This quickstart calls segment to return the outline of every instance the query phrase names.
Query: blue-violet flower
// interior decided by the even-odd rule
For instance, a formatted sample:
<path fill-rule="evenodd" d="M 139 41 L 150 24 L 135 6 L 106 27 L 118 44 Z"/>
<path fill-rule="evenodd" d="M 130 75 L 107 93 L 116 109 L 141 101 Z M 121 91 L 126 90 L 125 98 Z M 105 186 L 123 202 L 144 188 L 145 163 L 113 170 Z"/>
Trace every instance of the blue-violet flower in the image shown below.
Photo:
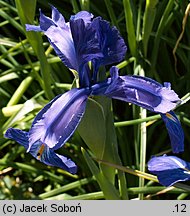
<path fill-rule="evenodd" d="M 148 163 L 148 169 L 151 173 L 156 174 L 160 183 L 161 184 L 165 186 L 171 186 L 176 183 L 178 182 L 190 180 L 190 163 L 183 160 L 175 156 L 170 156 L 162 155 L 164 156 L 152 157 Z"/>
<path fill-rule="evenodd" d="M 29 31 L 39 31 L 44 33 L 48 38 L 56 53 L 67 67 L 78 72 L 80 87 L 72 89 L 65 93 L 56 97 L 43 108 L 36 116 L 28 133 L 14 128 L 9 128 L 5 134 L 5 137 L 13 139 L 22 145 L 37 159 L 49 165 L 60 167 L 71 173 L 76 173 L 77 169 L 75 163 L 68 159 L 53 152 L 62 147 L 65 143 L 73 134 L 80 122 L 85 112 L 86 103 L 89 96 L 94 95 L 102 95 L 132 103 L 147 109 L 161 114 L 170 135 L 174 152 L 178 152 L 183 150 L 183 132 L 181 126 L 174 113 L 170 112 L 180 100 L 177 95 L 170 87 L 170 83 L 165 83 L 164 86 L 149 78 L 138 76 L 118 76 L 118 68 L 113 66 L 110 70 L 111 77 L 99 82 L 98 71 L 99 67 L 115 63 L 124 59 L 127 48 L 123 39 L 115 27 L 111 27 L 109 23 L 100 17 L 94 18 L 92 14 L 86 11 L 82 11 L 71 17 L 68 23 L 56 8 L 52 7 L 52 18 L 47 17 L 40 11 L 40 25 L 36 26 L 27 24 L 25 28 Z M 180 136 L 176 139 L 171 139 L 175 135 Z"/>

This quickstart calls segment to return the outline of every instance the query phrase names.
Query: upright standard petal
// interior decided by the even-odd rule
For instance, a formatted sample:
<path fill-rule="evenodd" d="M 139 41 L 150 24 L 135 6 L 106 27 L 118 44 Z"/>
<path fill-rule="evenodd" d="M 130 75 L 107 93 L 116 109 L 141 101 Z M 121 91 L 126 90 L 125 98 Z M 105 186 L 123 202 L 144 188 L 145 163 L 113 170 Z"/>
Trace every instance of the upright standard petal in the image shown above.
<path fill-rule="evenodd" d="M 55 9 L 55 7 L 51 5 L 52 11 L 52 19 L 54 23 L 62 29 L 67 29 L 68 27 L 68 25 L 65 21 L 65 19 L 62 15 L 57 9 L 56 7 Z"/>
<path fill-rule="evenodd" d="M 176 183 L 181 181 L 185 181 L 190 180 L 190 163 L 187 162 L 177 157 L 173 156 L 169 156 L 163 155 L 165 156 L 153 157 L 148 163 L 148 170 L 152 173 L 156 175 L 157 175 L 159 181 L 162 185 L 167 186 L 171 186 Z"/>
<path fill-rule="evenodd" d="M 94 16 L 92 14 L 86 11 L 82 11 L 71 17 L 69 23 L 66 23 L 64 18 L 55 7 L 52 6 L 52 17 L 50 18 L 46 16 L 40 11 L 40 26 L 26 25 L 26 29 L 29 31 L 42 31 L 48 38 L 55 51 L 60 58 L 67 67 L 71 69 L 75 70 L 79 73 L 80 83 L 80 87 L 85 87 L 90 86 L 91 81 L 88 75 L 86 75 L 85 64 L 90 61 L 97 58 L 103 57 L 102 51 L 100 48 L 100 42 L 97 38 L 97 30 L 92 25 L 91 20 Z"/>
<path fill-rule="evenodd" d="M 166 126 L 171 142 L 172 149 L 173 153 L 177 153 L 185 151 L 184 150 L 184 133 L 182 128 L 180 122 L 177 117 L 173 111 L 170 111 L 165 114 L 161 114 L 161 116 Z"/>
<path fill-rule="evenodd" d="M 81 11 L 76 14 L 71 16 L 70 20 L 74 20 L 81 19 L 83 20 L 85 24 L 91 23 L 91 21 L 94 16 L 93 14 L 86 11 Z"/>
<path fill-rule="evenodd" d="M 61 147 L 71 136 L 74 132 L 80 121 L 85 111 L 86 101 L 90 93 L 90 89 L 73 89 L 58 97 L 45 106 L 39 113 L 36 117 L 32 126 L 29 132 L 29 145 L 28 152 L 33 144 L 39 141 L 46 144 L 51 149 L 55 150 Z"/>
<path fill-rule="evenodd" d="M 79 76 L 80 86 L 83 87 L 90 86 L 91 80 L 87 79 L 86 70 L 84 70 L 84 65 L 88 62 L 94 59 L 99 58 L 103 56 L 101 51 L 100 48 L 99 42 L 96 36 L 96 29 L 93 28 L 91 24 L 85 26 L 85 22 L 81 19 L 76 19 L 78 20 L 70 20 L 70 26 L 74 43 L 75 50 L 76 52 L 77 66 L 77 70 L 79 74 Z M 87 83 L 86 80 L 87 80 L 89 81 Z"/>
<path fill-rule="evenodd" d="M 35 142 L 30 149 L 29 153 L 38 160 L 42 162 L 47 165 L 54 166 L 58 167 L 67 171 L 73 174 L 75 174 L 77 171 L 77 167 L 73 161 L 70 160 L 72 159 L 68 159 L 65 157 L 56 153 L 45 144 L 38 140 L 38 141 Z M 29 133 L 18 129 L 9 128 L 6 132 L 5 135 L 6 138 L 12 139 L 14 140 L 25 147 L 27 150 L 29 146 Z"/>
<path fill-rule="evenodd" d="M 111 27 L 109 22 L 105 21 L 101 17 L 97 17 L 92 21 L 92 25 L 96 31 L 97 36 L 100 46 L 101 51 L 103 55 L 104 56 L 94 59 L 94 64 L 95 70 L 93 75 L 95 82 L 97 77 L 97 72 L 99 68 L 99 66 L 103 65 L 107 65 L 119 62 L 123 60 L 125 56 L 127 49 L 127 48 L 124 41 L 116 27 Z"/>
<path fill-rule="evenodd" d="M 40 15 L 40 27 L 41 29 L 48 38 L 55 51 L 60 58 L 66 66 L 72 69 L 77 70 L 77 62 L 74 44 L 69 25 L 65 23 L 63 18 L 61 14 L 57 11 L 59 10 L 54 9 L 52 14 L 53 20 L 48 17 L 46 17 L 42 12 Z"/>
<path fill-rule="evenodd" d="M 177 94 L 172 90 L 168 87 L 164 87 L 159 83 L 149 78 L 138 76 L 118 76 L 118 70 L 116 67 L 112 67 L 111 70 L 112 78 L 110 84 L 104 93 L 106 96 L 121 100 L 135 104 L 151 111 L 160 113 L 164 113 L 168 112 L 174 108 L 176 107 L 180 100 Z"/>
<path fill-rule="evenodd" d="M 40 26 L 38 26 L 30 25 L 26 24 L 26 30 L 29 31 L 42 31 L 48 38 L 55 51 L 60 58 L 66 66 L 72 69 L 77 70 L 77 63 L 75 50 L 73 41 L 69 25 L 70 24 L 66 23 L 64 18 L 55 7 L 52 6 L 52 18 L 50 18 L 46 16 L 40 11 Z"/>

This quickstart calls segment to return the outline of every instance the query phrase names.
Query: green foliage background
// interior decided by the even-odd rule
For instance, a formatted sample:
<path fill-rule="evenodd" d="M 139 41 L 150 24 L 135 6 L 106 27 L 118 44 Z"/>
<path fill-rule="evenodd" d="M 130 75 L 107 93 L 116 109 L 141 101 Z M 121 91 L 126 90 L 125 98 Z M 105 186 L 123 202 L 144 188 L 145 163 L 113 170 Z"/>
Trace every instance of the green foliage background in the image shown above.
<path fill-rule="evenodd" d="M 101 16 L 117 27 L 126 42 L 128 49 L 125 60 L 117 65 L 120 69 L 120 75 L 132 74 L 150 77 L 160 82 L 171 82 L 173 88 L 181 98 L 185 98 L 187 102 L 178 107 L 175 111 L 181 121 L 185 134 L 185 152 L 178 156 L 190 162 L 190 111 L 188 103 L 190 92 L 190 21 L 188 15 L 189 11 L 185 12 L 189 2 L 185 0 L 72 0 L 0 0 L 0 199 L 132 199 L 136 198 L 143 199 L 189 199 L 189 189 L 188 182 L 181 188 L 171 188 L 166 192 L 165 187 L 158 185 L 156 178 L 147 173 L 147 161 L 154 155 L 171 154 L 170 141 L 165 127 L 159 116 L 132 105 L 116 100 L 112 101 L 113 117 L 105 108 L 110 101 L 100 98 L 96 98 L 96 103 L 93 99 L 89 100 L 86 117 L 72 137 L 59 152 L 73 159 L 79 167 L 77 175 L 71 175 L 58 168 L 45 166 L 27 153 L 23 147 L 13 141 L 5 139 L 2 134 L 11 126 L 28 131 L 37 112 L 51 99 L 58 94 L 63 93 L 71 88 L 74 78 L 72 74 L 63 64 L 50 46 L 46 37 L 39 33 L 33 32 L 25 32 L 24 23 L 37 24 L 39 16 L 39 7 L 47 16 L 51 16 L 50 4 L 54 5 L 64 16 L 68 20 L 71 15 L 81 10 L 88 10 L 96 16 Z M 98 152 L 95 156 L 102 152 L 103 145 L 109 150 L 101 159 L 106 159 L 107 165 L 96 161 L 93 153 Z M 103 118 L 103 114 L 107 122 L 114 120 L 115 131 L 112 126 L 104 132 L 108 125 L 101 122 Z M 184 33 L 178 45 L 177 42 L 184 27 Z M 98 129 L 90 131 L 91 126 Z M 172 52 L 176 46 L 176 53 Z M 103 143 L 103 136 L 107 140 Z M 113 176 L 111 180 L 106 177 Z M 186 22 L 183 26 L 183 18 Z"/>

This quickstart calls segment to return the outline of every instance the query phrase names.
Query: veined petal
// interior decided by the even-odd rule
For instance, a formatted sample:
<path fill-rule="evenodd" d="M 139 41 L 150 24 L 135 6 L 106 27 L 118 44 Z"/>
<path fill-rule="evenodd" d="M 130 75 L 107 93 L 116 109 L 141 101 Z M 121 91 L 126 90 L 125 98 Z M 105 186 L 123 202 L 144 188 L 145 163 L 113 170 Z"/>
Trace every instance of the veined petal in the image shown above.
<path fill-rule="evenodd" d="M 60 58 L 67 67 L 71 69 L 75 70 L 79 73 L 80 83 L 80 87 L 89 87 L 91 82 L 89 75 L 86 75 L 85 64 L 93 59 L 99 58 L 103 56 L 102 52 L 100 48 L 99 40 L 97 38 L 97 30 L 92 25 L 91 20 L 94 15 L 86 11 L 82 11 L 71 17 L 69 23 L 66 23 L 64 18 L 55 7 L 52 6 L 52 17 L 50 18 L 46 16 L 40 11 L 40 26 L 26 25 L 26 29 L 30 31 L 43 31 L 48 38 L 55 51 Z"/>
<path fill-rule="evenodd" d="M 65 19 L 62 15 L 57 9 L 56 7 L 55 9 L 55 7 L 51 5 L 52 11 L 52 19 L 54 23 L 58 26 L 63 29 L 67 29 L 68 27 L 68 26 L 65 21 Z"/>
<path fill-rule="evenodd" d="M 60 58 L 66 66 L 72 69 L 77 70 L 78 67 L 77 64 L 75 49 L 70 29 L 66 24 L 65 22 L 60 24 L 60 20 L 57 20 L 56 23 L 51 19 L 47 17 L 41 13 L 40 18 L 40 27 L 48 38 L 55 51 Z M 54 20 L 56 19 L 55 16 L 59 16 L 59 19 L 63 20 L 62 16 L 57 10 L 55 15 L 55 8 L 54 11 L 54 16 Z"/>
<path fill-rule="evenodd" d="M 175 92 L 169 88 L 165 87 L 153 80 L 149 78 L 138 76 L 116 76 L 112 81 L 107 89 L 104 93 L 106 96 L 121 100 L 135 104 L 151 111 L 160 113 L 164 113 L 168 112 L 174 108 L 175 108 L 177 104 L 180 100 Z M 118 70 L 115 66 L 111 69 L 116 71 Z M 113 70 L 112 73 L 114 74 Z"/>
<path fill-rule="evenodd" d="M 32 126 L 34 126 L 34 124 L 38 122 L 40 120 L 41 120 L 43 115 L 51 106 L 58 98 L 62 96 L 62 94 L 61 94 L 59 95 L 58 95 L 47 104 L 46 104 L 36 116 L 32 123 Z"/>
<path fill-rule="evenodd" d="M 156 174 L 160 183 L 165 186 L 170 186 L 176 183 L 177 182 L 190 180 L 190 163 L 187 162 L 177 157 L 173 156 L 169 156 L 163 155 L 165 156 L 153 157 L 148 163 L 148 170 L 154 174 Z"/>
<path fill-rule="evenodd" d="M 125 56 L 127 49 L 127 48 L 124 41 L 116 27 L 111 27 L 109 22 L 105 21 L 100 17 L 96 17 L 92 22 L 92 26 L 96 29 L 98 41 L 99 41 L 101 52 L 102 50 L 103 56 L 98 58 L 97 58 L 93 61 L 95 70 L 94 73 L 94 80 L 96 80 L 97 72 L 99 68 L 99 66 L 103 65 L 107 65 L 119 62 L 123 60 Z"/>
<path fill-rule="evenodd" d="M 31 147 L 29 153 L 38 160 L 42 162 L 47 165 L 59 167 L 73 174 L 75 174 L 77 170 L 77 167 L 73 161 L 70 160 L 72 159 L 68 159 L 65 157 L 56 153 L 45 144 L 40 141 L 36 141 Z M 29 145 L 29 133 L 18 129 L 9 128 L 6 132 L 5 135 L 6 138 L 12 139 L 16 141 L 27 149 L 28 149 Z"/>
<path fill-rule="evenodd" d="M 172 149 L 173 153 L 178 153 L 184 151 L 184 133 L 182 128 L 180 122 L 177 117 L 173 111 L 171 111 L 165 114 L 161 114 L 161 116 L 166 126 L 171 142 Z"/>
<path fill-rule="evenodd" d="M 73 41 L 72 36 L 70 30 L 69 24 L 65 22 L 64 18 L 55 7 L 52 6 L 52 18 L 50 18 L 46 16 L 40 11 L 40 26 L 28 25 L 27 23 L 26 27 L 26 31 L 42 31 L 48 38 L 55 51 L 60 58 L 66 66 L 72 69 L 76 70 L 78 69 L 75 50 Z"/>
<path fill-rule="evenodd" d="M 127 49 L 124 39 L 121 36 L 119 32 L 116 27 L 111 27 L 109 22 L 108 22 L 100 17 L 96 17 L 92 22 L 92 26 L 96 29 L 97 33 L 97 36 L 100 44 L 101 50 L 103 54 L 103 57 L 97 60 L 100 65 L 106 65 L 115 63 L 120 61 L 124 59 Z"/>
<path fill-rule="evenodd" d="M 101 51 L 100 48 L 99 41 L 97 40 L 96 33 L 96 29 L 93 28 L 92 25 L 85 25 L 85 22 L 81 19 L 77 19 L 75 20 L 70 20 L 70 26 L 74 43 L 77 58 L 78 66 L 77 70 L 79 74 L 80 86 L 84 87 L 88 86 L 88 83 L 90 83 L 90 81 L 87 83 L 84 81 L 88 78 L 85 75 L 86 71 L 83 70 L 85 64 L 93 59 L 95 59 L 103 56 Z"/>
<path fill-rule="evenodd" d="M 88 89 L 72 89 L 56 99 L 52 101 L 48 104 L 40 112 L 37 116 L 29 132 L 29 146 L 28 151 L 30 150 L 31 146 L 39 140 L 44 143 L 50 148 L 55 150 L 61 147 L 71 136 L 74 132 L 80 121 L 85 111 L 86 101 L 90 92 Z"/>
<path fill-rule="evenodd" d="M 70 20 L 74 20 L 81 19 L 83 20 L 85 24 L 90 23 L 91 23 L 91 21 L 94 16 L 93 14 L 86 11 L 81 11 L 76 14 L 71 16 Z"/>
<path fill-rule="evenodd" d="M 6 132 L 4 136 L 5 136 L 5 138 L 13 139 L 14 140 L 23 146 L 27 149 L 28 147 L 29 142 L 28 141 L 29 137 L 28 132 L 20 130 L 19 129 L 9 128 Z"/>

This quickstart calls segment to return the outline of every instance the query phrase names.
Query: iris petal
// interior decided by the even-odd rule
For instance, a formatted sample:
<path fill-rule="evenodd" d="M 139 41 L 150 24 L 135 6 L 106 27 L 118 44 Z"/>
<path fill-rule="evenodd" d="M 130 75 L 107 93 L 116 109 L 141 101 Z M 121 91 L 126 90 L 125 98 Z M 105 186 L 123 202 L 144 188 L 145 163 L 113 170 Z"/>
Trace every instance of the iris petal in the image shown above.
<path fill-rule="evenodd" d="M 102 57 L 103 55 L 100 49 L 100 45 L 96 35 L 97 35 L 96 30 L 91 24 L 91 20 L 94 16 L 92 14 L 86 11 L 82 11 L 71 17 L 70 22 L 66 23 L 64 18 L 55 7 L 52 6 L 52 18 L 46 17 L 41 11 L 40 16 L 40 26 L 26 25 L 26 29 L 30 31 L 43 31 L 48 38 L 55 51 L 60 58 L 67 67 L 74 70 L 78 71 L 80 80 L 80 86 L 83 87 L 90 86 L 90 81 L 88 76 L 86 76 L 85 64 L 93 59 Z"/>
<path fill-rule="evenodd" d="M 39 160 L 45 164 L 47 165 L 59 167 L 73 174 L 75 174 L 77 170 L 77 167 L 73 161 L 70 160 L 72 159 L 68 159 L 65 157 L 56 153 L 46 145 L 41 142 L 42 141 L 38 141 L 34 143 L 33 144 L 30 149 L 29 153 L 38 160 Z M 6 138 L 12 139 L 16 141 L 27 149 L 28 149 L 29 145 L 29 133 L 18 129 L 9 128 L 6 132 L 5 135 Z"/>
<path fill-rule="evenodd" d="M 28 132 L 17 129 L 11 128 L 10 128 L 6 131 L 5 136 L 5 138 L 13 139 L 14 140 L 23 146 L 27 149 L 28 147 L 28 142 L 29 136 Z"/>
<path fill-rule="evenodd" d="M 107 89 L 104 93 L 106 96 L 121 100 L 135 104 L 151 111 L 161 113 L 165 113 L 176 107 L 177 104 L 180 100 L 175 92 L 169 88 L 165 87 L 153 80 L 149 78 L 138 76 L 117 76 L 115 75 L 115 78 L 113 78 L 111 83 Z M 112 74 L 116 74 L 118 70 L 115 66 L 111 68 L 116 72 L 112 71 Z"/>
<path fill-rule="evenodd" d="M 95 16 L 94 15 L 86 11 L 81 11 L 76 14 L 71 16 L 70 20 L 74 20 L 81 19 L 83 20 L 85 24 L 91 23 L 91 19 Z"/>
<path fill-rule="evenodd" d="M 61 28 L 64 29 L 68 28 L 68 26 L 65 21 L 64 17 L 62 15 L 55 7 L 51 5 L 52 11 L 52 19 L 55 24 Z"/>
<path fill-rule="evenodd" d="M 66 66 L 72 69 L 77 70 L 77 63 L 75 50 L 73 42 L 73 39 L 71 34 L 70 29 L 65 23 L 60 25 L 59 27 L 60 22 L 53 23 L 55 22 L 49 18 L 48 18 L 41 13 L 40 20 L 40 26 L 44 33 L 48 38 L 55 51 L 60 58 Z"/>
<path fill-rule="evenodd" d="M 77 70 L 79 74 L 79 79 L 80 83 L 80 87 L 89 86 L 90 80 L 86 84 L 86 71 L 83 70 L 85 64 L 93 59 L 98 58 L 103 56 L 101 50 L 100 51 L 99 41 L 97 40 L 96 33 L 96 29 L 93 28 L 92 25 L 85 25 L 85 23 L 82 19 L 79 19 L 75 20 L 70 20 L 70 25 L 73 39 L 76 52 L 76 56 L 78 64 L 78 66 Z"/>
<path fill-rule="evenodd" d="M 28 25 L 27 23 L 26 27 L 26 31 L 43 31 L 44 33 L 48 38 L 55 51 L 60 58 L 66 66 L 72 69 L 77 70 L 77 66 L 76 55 L 72 37 L 69 26 L 65 21 L 64 18 L 58 10 L 52 6 L 52 19 L 46 16 L 41 12 L 40 13 L 40 26 Z"/>
<path fill-rule="evenodd" d="M 184 133 L 182 128 L 180 122 L 177 117 L 173 111 L 171 111 L 165 114 L 161 114 L 161 116 L 166 126 L 171 142 L 172 149 L 173 153 L 178 153 L 184 151 Z"/>
<path fill-rule="evenodd" d="M 190 180 L 190 163 L 187 162 L 177 157 L 173 156 L 169 156 L 163 155 L 165 156 L 153 157 L 148 163 L 148 169 L 151 173 L 156 174 L 160 183 L 165 186 L 170 186 L 176 183 L 181 181 L 185 181 Z"/>
<path fill-rule="evenodd" d="M 89 90 L 83 89 L 72 89 L 56 99 L 52 101 L 44 107 L 37 116 L 29 132 L 29 147 L 28 152 L 31 147 L 35 142 L 39 140 L 54 150 L 60 148 L 70 137 L 74 132 L 80 121 L 85 111 L 86 103 L 87 98 L 90 93 Z"/>
<path fill-rule="evenodd" d="M 96 17 L 92 22 L 92 26 L 96 29 L 98 41 L 99 41 L 101 51 L 103 54 L 103 56 L 95 59 L 94 62 L 95 71 L 94 72 L 94 80 L 96 81 L 97 76 L 97 72 L 100 66 L 103 65 L 107 65 L 119 62 L 123 60 L 125 56 L 127 48 L 124 41 L 116 27 L 111 27 L 109 22 L 105 21 L 100 17 Z"/>

